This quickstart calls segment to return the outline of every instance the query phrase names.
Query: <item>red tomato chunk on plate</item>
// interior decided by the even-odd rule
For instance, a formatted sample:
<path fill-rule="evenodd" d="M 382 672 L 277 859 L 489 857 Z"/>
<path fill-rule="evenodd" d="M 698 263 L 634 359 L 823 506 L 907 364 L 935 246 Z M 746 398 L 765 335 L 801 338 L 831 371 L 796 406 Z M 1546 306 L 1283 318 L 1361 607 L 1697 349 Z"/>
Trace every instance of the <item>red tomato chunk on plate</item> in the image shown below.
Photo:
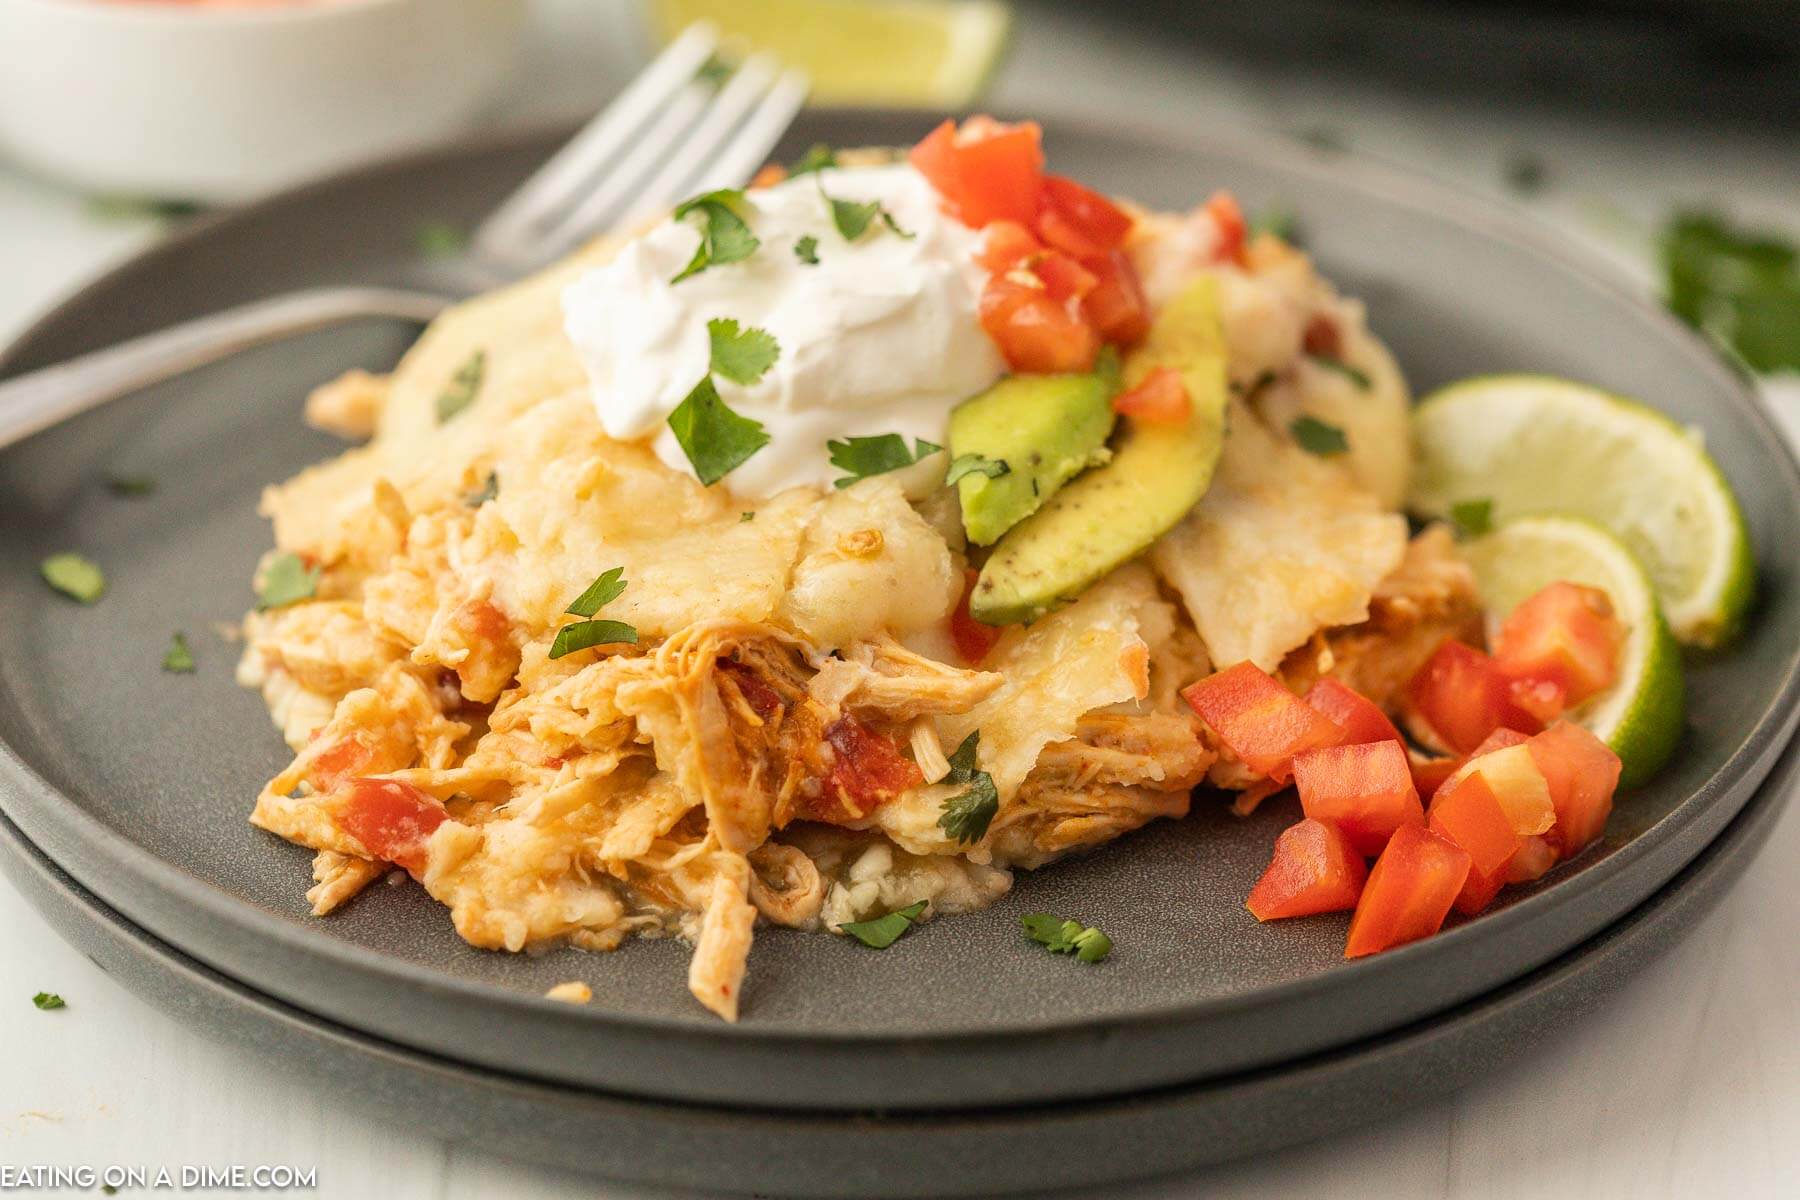
<path fill-rule="evenodd" d="M 373 857 L 400 865 L 415 876 L 422 872 L 427 864 L 427 844 L 432 833 L 448 818 L 442 803 L 418 787 L 401 781 L 376 778 L 360 778 L 353 780 L 337 807 L 336 819 L 339 826 L 357 840 Z"/>
<path fill-rule="evenodd" d="M 1562 857 L 1569 858 L 1602 835 L 1612 807 L 1622 765 L 1617 755 L 1589 731 L 1566 720 L 1531 738 L 1526 747 L 1545 779 L 1555 815 L 1553 831 L 1548 835 Z"/>
<path fill-rule="evenodd" d="M 1309 817 L 1288 828 L 1278 838 L 1271 862 L 1249 895 L 1246 906 L 1260 922 L 1352 909 L 1356 904 L 1367 876 L 1367 865 L 1340 829 Z"/>
<path fill-rule="evenodd" d="M 1560 694 L 1565 706 L 1577 705 L 1611 686 L 1617 678 L 1617 657 L 1625 634 L 1604 591 L 1568 582 L 1551 583 L 1518 605 L 1504 622 L 1496 640 L 1495 663 L 1507 678 L 1548 683 Z"/>
<path fill-rule="evenodd" d="M 1345 744 L 1366 744 L 1390 739 L 1404 745 L 1400 732 L 1378 706 L 1358 692 L 1334 678 L 1327 676 L 1317 680 L 1306 693 L 1305 700 L 1312 707 L 1345 730 Z"/>
<path fill-rule="evenodd" d="M 1406 825 L 1397 830 L 1370 872 L 1350 925 L 1344 956 L 1351 958 L 1366 956 L 1437 933 L 1465 882 L 1470 868 L 1470 856 L 1464 850 L 1422 826 Z"/>
<path fill-rule="evenodd" d="M 970 228 L 980 228 L 997 219 L 1012 220 L 1028 226 L 1034 224 L 1041 207 L 1045 179 L 1040 127 L 1033 121 L 1010 125 L 979 117 L 965 121 L 960 129 L 948 119 L 912 149 L 908 159 L 944 198 L 951 213 Z"/>
<path fill-rule="evenodd" d="M 1190 684 L 1181 695 L 1227 747 L 1252 770 L 1283 784 L 1292 776 L 1292 758 L 1307 751 L 1339 744 L 1345 735 L 1342 728 L 1297 697 L 1271 675 L 1246 661 Z"/>
<path fill-rule="evenodd" d="M 1372 743 L 1325 748 L 1303 754 L 1294 759 L 1294 775 L 1305 816 L 1336 825 L 1361 855 L 1372 857 L 1380 853 L 1394 832 L 1404 824 L 1424 825 L 1425 814 L 1414 785 L 1405 751 L 1398 741 L 1386 740 Z"/>

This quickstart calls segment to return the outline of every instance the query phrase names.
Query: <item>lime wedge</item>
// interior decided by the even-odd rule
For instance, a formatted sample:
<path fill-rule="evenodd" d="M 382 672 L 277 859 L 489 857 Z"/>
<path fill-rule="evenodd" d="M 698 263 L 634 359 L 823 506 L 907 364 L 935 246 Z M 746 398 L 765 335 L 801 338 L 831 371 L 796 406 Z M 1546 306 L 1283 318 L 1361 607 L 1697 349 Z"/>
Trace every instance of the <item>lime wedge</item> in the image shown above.
<path fill-rule="evenodd" d="M 1626 544 L 1648 572 L 1674 634 L 1685 642 L 1715 647 L 1736 633 L 1753 594 L 1755 566 L 1737 498 L 1694 433 L 1644 405 L 1577 383 L 1544 376 L 1508 375 L 1476 378 L 1446 387 L 1422 401 L 1415 414 L 1416 468 L 1407 505 L 1421 516 L 1450 517 L 1475 510 L 1498 522 L 1536 513 L 1578 514 L 1605 527 Z"/>
<path fill-rule="evenodd" d="M 1664 765 L 1681 732 L 1685 702 L 1682 663 L 1678 647 L 1662 615 L 1649 578 L 1631 552 L 1605 529 L 1584 519 L 1559 516 L 1521 517 L 1465 545 L 1464 552 L 1475 573 L 1492 632 L 1517 604 L 1551 582 L 1568 581 L 1599 588 L 1607 594 L 1628 632 L 1621 655 L 1620 674 L 1616 684 L 1569 714 L 1612 747 L 1623 763 L 1621 780 L 1629 786 L 1643 781 Z"/>
<path fill-rule="evenodd" d="M 818 102 L 863 105 L 884 104 L 958 108 L 975 100 L 1003 50 L 1010 23 L 1010 8 L 997 0 L 887 0 L 876 4 L 859 0 L 649 0 L 648 15 L 654 35 L 667 42 L 696 20 L 711 22 L 729 39 L 775 55 L 785 64 L 803 69 L 812 77 L 814 99 Z"/>

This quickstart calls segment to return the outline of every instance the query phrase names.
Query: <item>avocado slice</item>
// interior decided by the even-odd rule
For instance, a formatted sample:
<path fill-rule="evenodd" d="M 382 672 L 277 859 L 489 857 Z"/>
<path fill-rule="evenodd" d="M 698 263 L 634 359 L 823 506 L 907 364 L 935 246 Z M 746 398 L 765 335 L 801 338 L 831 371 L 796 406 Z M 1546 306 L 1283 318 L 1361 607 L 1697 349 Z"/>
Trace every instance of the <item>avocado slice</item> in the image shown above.
<path fill-rule="evenodd" d="M 957 407 L 951 414 L 948 432 L 952 475 L 959 493 L 963 523 L 970 542 L 987 546 L 1046 502 L 1065 482 L 1105 458 L 1105 443 L 1116 419 L 1110 403 L 1120 381 L 1117 357 L 1108 350 L 1092 372 L 1008 377 Z"/>
<path fill-rule="evenodd" d="M 1031 621 L 1073 598 L 1121 564 L 1138 555 L 1187 515 L 1209 487 L 1222 448 L 1228 389 L 1216 281 L 1201 278 L 1161 311 L 1144 342 L 1128 356 L 1123 374 L 1127 389 L 1160 366 L 1181 371 L 1193 409 L 1188 423 L 1179 426 L 1125 419 L 1109 461 L 1069 482 L 1036 511 L 1005 534 L 982 569 L 970 599 L 970 614 L 978 621 L 997 625 Z"/>

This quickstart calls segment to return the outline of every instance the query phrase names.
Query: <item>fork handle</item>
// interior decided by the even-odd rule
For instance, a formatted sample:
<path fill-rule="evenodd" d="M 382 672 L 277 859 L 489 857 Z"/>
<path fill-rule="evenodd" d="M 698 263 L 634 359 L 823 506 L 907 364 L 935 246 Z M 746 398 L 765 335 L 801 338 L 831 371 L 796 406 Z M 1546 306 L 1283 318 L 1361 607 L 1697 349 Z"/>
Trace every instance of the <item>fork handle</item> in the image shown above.
<path fill-rule="evenodd" d="M 0 382 L 0 449 L 43 429 L 143 387 L 256 345 L 359 318 L 386 317 L 426 323 L 448 305 L 449 299 L 429 293 L 365 287 L 328 287 L 302 290 L 240 306 L 185 322 Z"/>

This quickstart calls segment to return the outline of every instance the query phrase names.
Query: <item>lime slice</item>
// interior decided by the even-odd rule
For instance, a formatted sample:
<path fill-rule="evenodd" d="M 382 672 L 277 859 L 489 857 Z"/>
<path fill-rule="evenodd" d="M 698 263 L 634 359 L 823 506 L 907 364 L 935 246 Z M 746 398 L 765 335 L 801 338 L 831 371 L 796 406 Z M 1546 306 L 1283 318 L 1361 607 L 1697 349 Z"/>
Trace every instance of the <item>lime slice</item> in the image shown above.
<path fill-rule="evenodd" d="M 1704 449 L 1698 435 L 1645 406 L 1581 384 L 1544 376 L 1509 375 L 1474 378 L 1442 389 L 1423 401 L 1415 412 L 1416 469 L 1407 505 L 1422 516 L 1452 517 L 1474 511 L 1496 522 L 1540 512 L 1583 516 L 1609 529 L 1635 554 L 1651 578 L 1671 628 L 1682 641 L 1713 647 L 1733 637 L 1752 598 L 1755 568 L 1741 512 L 1730 487 Z"/>
<path fill-rule="evenodd" d="M 696 20 L 713 23 L 728 38 L 776 55 L 784 64 L 804 69 L 812 78 L 814 99 L 820 103 L 917 105 L 953 109 L 976 99 L 1003 49 L 1010 22 L 1010 8 L 997 0 L 887 0 L 878 4 L 855 0 L 650 0 L 647 11 L 654 34 L 667 42 Z"/>
<path fill-rule="evenodd" d="M 1681 653 L 1659 608 L 1649 577 L 1628 549 L 1605 529 L 1579 517 L 1545 516 L 1518 518 L 1465 545 L 1464 552 L 1474 570 L 1492 631 L 1517 604 L 1551 582 L 1568 581 L 1599 588 L 1607 594 L 1628 633 L 1621 655 L 1619 680 L 1612 687 L 1569 714 L 1612 747 L 1623 763 L 1622 782 L 1630 786 L 1645 780 L 1666 762 L 1681 732 L 1685 701 Z"/>

